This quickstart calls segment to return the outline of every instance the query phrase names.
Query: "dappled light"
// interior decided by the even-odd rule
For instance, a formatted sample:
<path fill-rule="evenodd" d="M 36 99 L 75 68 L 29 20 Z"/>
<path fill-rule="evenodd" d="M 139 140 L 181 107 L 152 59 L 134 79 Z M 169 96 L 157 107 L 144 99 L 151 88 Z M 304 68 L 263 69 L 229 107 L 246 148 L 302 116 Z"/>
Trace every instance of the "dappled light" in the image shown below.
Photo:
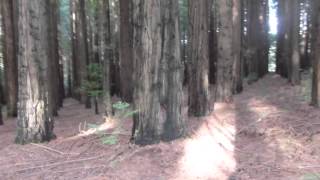
<path fill-rule="evenodd" d="M 0 0 L 0 180 L 40 179 L 95 180 L 219 180 L 320 180 L 320 18 L 320 1 L 316 0 L 37 0 Z"/>
<path fill-rule="evenodd" d="M 236 166 L 236 161 L 234 157 L 235 151 L 234 143 L 235 139 L 235 127 L 227 124 L 222 125 L 217 122 L 217 120 L 212 117 L 208 117 L 206 121 L 201 125 L 199 129 L 195 131 L 192 137 L 184 142 L 184 153 L 181 158 L 179 162 L 179 170 L 183 172 L 181 174 L 184 176 L 179 178 L 184 179 L 191 179 L 195 178 L 206 179 L 211 178 L 228 179 L 229 175 L 235 170 Z"/>

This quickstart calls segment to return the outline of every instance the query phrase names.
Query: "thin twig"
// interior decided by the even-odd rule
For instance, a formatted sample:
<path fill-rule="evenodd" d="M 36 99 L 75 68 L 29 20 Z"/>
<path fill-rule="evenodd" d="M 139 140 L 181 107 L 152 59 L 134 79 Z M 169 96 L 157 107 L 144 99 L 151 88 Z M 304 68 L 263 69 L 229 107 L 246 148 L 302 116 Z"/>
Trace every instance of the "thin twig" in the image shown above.
<path fill-rule="evenodd" d="M 59 151 L 49 147 L 43 145 L 32 143 L 30 144 L 33 145 L 47 150 L 53 152 L 57 153 L 61 155 L 65 155 L 66 153 Z"/>
<path fill-rule="evenodd" d="M 87 158 L 79 159 L 66 161 L 60 162 L 55 163 L 51 164 L 36 166 L 32 167 L 19 170 L 15 171 L 17 173 L 26 171 L 36 169 L 40 169 L 49 167 L 60 166 L 58 165 L 63 165 L 71 163 L 76 163 L 86 161 L 95 160 L 103 157 L 107 155 L 105 154 L 103 155 Z"/>
<path fill-rule="evenodd" d="M 320 168 L 320 165 L 317 165 L 313 166 L 299 166 L 299 169 L 307 169 Z"/>

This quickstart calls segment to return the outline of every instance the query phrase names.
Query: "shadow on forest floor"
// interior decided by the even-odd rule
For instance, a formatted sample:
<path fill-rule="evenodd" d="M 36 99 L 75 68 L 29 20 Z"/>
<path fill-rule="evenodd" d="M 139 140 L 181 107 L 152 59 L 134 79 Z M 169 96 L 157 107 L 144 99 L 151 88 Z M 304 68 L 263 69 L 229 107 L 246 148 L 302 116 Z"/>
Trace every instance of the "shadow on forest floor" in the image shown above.
<path fill-rule="evenodd" d="M 102 145 L 98 137 L 94 135 L 78 137 L 80 124 L 86 123 L 102 123 L 102 115 L 95 116 L 93 110 L 85 110 L 83 106 L 72 100 L 67 100 L 56 121 L 55 131 L 59 138 L 46 144 L 19 146 L 12 143 L 15 135 L 15 121 L 6 119 L 5 126 L 0 127 L 0 179 L 148 179 L 153 180 L 180 179 L 187 180 L 199 179 L 228 180 L 296 179 L 317 180 L 320 172 L 320 111 L 311 107 L 301 99 L 301 87 L 292 87 L 283 79 L 276 75 L 270 74 L 253 85 L 247 86 L 242 94 L 236 96 L 233 104 L 216 104 L 214 113 L 207 117 L 199 119 L 192 118 L 188 119 L 189 137 L 172 142 L 142 147 L 135 146 L 128 144 L 129 136 L 125 134 L 119 136 L 119 142 L 115 145 Z M 128 120 L 124 125 L 125 130 L 130 131 L 132 121 Z"/>

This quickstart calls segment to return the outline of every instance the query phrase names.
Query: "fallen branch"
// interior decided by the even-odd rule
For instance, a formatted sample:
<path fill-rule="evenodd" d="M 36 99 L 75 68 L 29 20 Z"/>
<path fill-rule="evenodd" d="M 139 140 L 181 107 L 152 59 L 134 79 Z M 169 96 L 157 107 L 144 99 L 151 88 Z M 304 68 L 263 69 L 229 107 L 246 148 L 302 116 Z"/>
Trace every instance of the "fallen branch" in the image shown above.
<path fill-rule="evenodd" d="M 320 168 L 320 165 L 316 165 L 314 166 L 300 166 L 297 168 L 302 169 L 307 169 Z"/>
<path fill-rule="evenodd" d="M 15 171 L 16 173 L 20 173 L 25 171 L 37 169 L 41 169 L 51 167 L 63 165 L 72 163 L 76 163 L 86 161 L 95 160 L 103 157 L 107 155 L 105 153 L 104 155 L 96 156 L 95 157 L 79 159 L 66 161 L 60 162 L 55 163 L 51 164 L 36 166 L 32 167 L 19 170 Z"/>
<path fill-rule="evenodd" d="M 61 155 L 66 155 L 66 153 L 56 150 L 46 146 L 38 144 L 32 143 L 30 144 L 44 149 L 45 149 L 49 151 L 54 152 Z"/>

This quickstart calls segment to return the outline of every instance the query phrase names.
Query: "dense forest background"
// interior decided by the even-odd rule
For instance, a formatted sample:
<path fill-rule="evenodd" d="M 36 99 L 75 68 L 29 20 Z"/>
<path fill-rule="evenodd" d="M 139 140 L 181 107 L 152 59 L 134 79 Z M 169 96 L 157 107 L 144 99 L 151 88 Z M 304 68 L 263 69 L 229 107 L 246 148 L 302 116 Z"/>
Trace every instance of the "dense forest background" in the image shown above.
<path fill-rule="evenodd" d="M 82 136 L 95 136 L 101 146 L 111 146 L 106 152 L 117 150 L 124 146 L 128 149 L 115 153 L 115 158 L 132 150 L 138 151 L 153 145 L 162 148 L 185 148 L 180 142 L 194 136 L 205 137 L 209 134 L 222 133 L 227 140 L 208 143 L 202 149 L 218 150 L 214 146 L 221 143 L 227 151 L 231 145 L 234 160 L 227 165 L 227 171 L 237 170 L 226 176 L 230 178 L 251 179 L 253 171 L 243 160 L 245 156 L 236 154 L 237 148 L 243 151 L 243 145 L 250 145 L 250 138 L 255 138 L 256 151 L 251 147 L 253 152 L 259 155 L 268 155 L 268 145 L 263 141 L 276 135 L 267 133 L 285 131 L 284 137 L 295 136 L 291 140 L 298 141 L 301 135 L 310 137 L 310 147 L 319 143 L 319 139 L 313 140 L 319 133 L 320 79 L 320 2 L 310 0 L 127 0 L 1 0 L 0 5 L 1 16 L 0 53 L 0 130 L 8 147 L 35 146 L 65 156 L 65 153 L 50 146 L 78 133 Z M 303 162 L 314 163 L 309 159 L 317 160 L 319 154 L 316 150 L 304 157 Z M 296 175 L 300 177 L 304 175 L 318 177 L 319 166 L 312 166 L 312 170 L 317 169 L 311 175 L 306 172 Z M 277 141 L 276 148 L 281 149 L 284 145 Z M 295 167 L 303 167 L 309 170 L 310 166 L 303 164 Z M 201 132 L 203 124 L 207 124 L 207 130 Z M 167 152 L 171 162 L 177 161 Z M 279 125 L 282 130 L 271 131 Z M 202 153 L 211 158 L 211 153 Z M 285 124 L 290 124 L 290 128 L 284 128 Z M 91 141 L 84 141 L 84 147 Z M 64 126 L 71 129 L 62 131 Z M 27 171 L 36 169 L 21 168 Z M 200 155 L 202 151 L 193 153 Z M 248 173 L 240 174 L 248 169 Z M 282 169 L 281 175 L 286 176 Z M 39 143 L 49 143 L 46 146 Z M 246 168 L 240 168 L 244 163 Z"/>

